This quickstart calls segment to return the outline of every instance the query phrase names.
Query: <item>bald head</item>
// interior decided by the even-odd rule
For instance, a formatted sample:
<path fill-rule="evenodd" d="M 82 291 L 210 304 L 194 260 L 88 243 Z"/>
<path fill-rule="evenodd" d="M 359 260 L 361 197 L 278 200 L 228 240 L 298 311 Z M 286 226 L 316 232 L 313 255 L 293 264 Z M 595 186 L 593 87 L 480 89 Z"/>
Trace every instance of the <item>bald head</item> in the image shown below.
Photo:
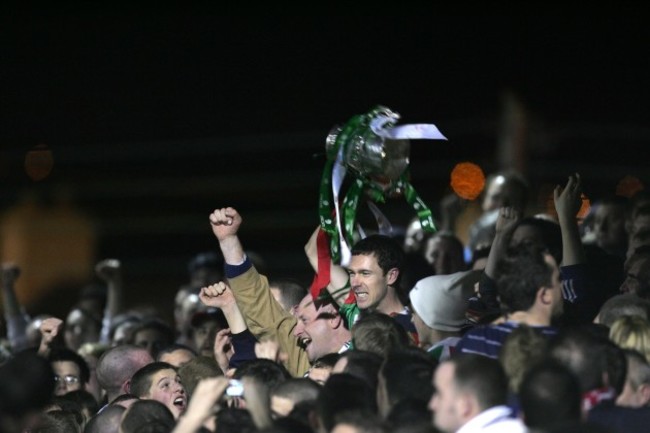
<path fill-rule="evenodd" d="M 98 383 L 107 393 L 109 402 L 120 394 L 128 392 L 128 385 L 133 374 L 144 366 L 153 362 L 153 359 L 147 350 L 138 346 L 126 345 L 122 345 L 113 348 L 104 353 L 99 359 L 96 371 Z"/>

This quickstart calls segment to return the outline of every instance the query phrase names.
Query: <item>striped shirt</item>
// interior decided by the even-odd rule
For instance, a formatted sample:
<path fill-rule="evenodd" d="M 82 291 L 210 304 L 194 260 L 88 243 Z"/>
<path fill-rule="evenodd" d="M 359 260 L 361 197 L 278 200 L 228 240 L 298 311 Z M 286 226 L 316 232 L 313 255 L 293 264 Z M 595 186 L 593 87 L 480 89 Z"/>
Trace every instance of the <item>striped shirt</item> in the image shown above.
<path fill-rule="evenodd" d="M 500 324 L 480 326 L 467 331 L 455 347 L 456 352 L 477 354 L 496 359 L 498 358 L 502 345 L 511 332 L 519 326 L 518 322 L 509 321 Z M 541 334 L 550 338 L 557 334 L 557 328 L 550 326 L 536 326 L 531 328 L 538 330 Z"/>

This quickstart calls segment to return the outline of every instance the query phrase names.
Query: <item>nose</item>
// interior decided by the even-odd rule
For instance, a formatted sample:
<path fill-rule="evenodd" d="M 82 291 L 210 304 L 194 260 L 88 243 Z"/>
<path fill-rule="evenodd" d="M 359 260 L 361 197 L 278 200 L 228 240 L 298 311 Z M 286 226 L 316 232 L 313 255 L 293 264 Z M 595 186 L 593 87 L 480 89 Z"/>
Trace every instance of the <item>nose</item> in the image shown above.
<path fill-rule="evenodd" d="M 301 335 L 304 331 L 304 326 L 300 320 L 299 320 L 296 325 L 294 329 L 293 334 L 296 337 L 300 337 Z"/>

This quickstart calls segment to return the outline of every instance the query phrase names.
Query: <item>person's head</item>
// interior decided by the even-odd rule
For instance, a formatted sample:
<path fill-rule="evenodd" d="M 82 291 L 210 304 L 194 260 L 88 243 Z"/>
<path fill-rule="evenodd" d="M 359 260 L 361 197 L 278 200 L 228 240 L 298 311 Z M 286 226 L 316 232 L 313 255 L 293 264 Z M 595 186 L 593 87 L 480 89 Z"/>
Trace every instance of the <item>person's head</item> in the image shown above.
<path fill-rule="evenodd" d="M 341 354 L 335 353 L 330 353 L 316 360 L 312 363 L 308 372 L 307 377 L 319 384 L 323 384 L 326 382 L 330 375 L 334 366 L 338 360 Z"/>
<path fill-rule="evenodd" d="M 68 314 L 65 321 L 64 336 L 66 346 L 72 350 L 77 350 L 83 343 L 93 343 L 99 340 L 102 323 L 101 316 L 97 316 L 92 312 L 80 307 L 74 307 Z"/>
<path fill-rule="evenodd" d="M 322 429 L 329 432 L 334 426 L 336 422 L 336 417 L 343 412 L 347 411 L 356 410 L 366 413 L 373 414 L 377 414 L 377 405 L 376 398 L 374 394 L 367 383 L 361 379 L 346 373 L 333 374 L 324 385 L 319 394 L 316 405 L 319 422 Z"/>
<path fill-rule="evenodd" d="M 71 391 L 64 395 L 57 397 L 58 401 L 65 402 L 70 402 L 75 405 L 77 410 L 81 412 L 84 418 L 84 424 L 96 414 L 99 409 L 98 401 L 95 398 L 91 393 L 83 389 L 78 389 L 80 390 Z"/>
<path fill-rule="evenodd" d="M 233 379 L 251 378 L 267 386 L 269 390 L 271 390 L 291 377 L 291 375 L 284 366 L 268 359 L 260 358 L 244 361 L 235 371 L 233 375 Z"/>
<path fill-rule="evenodd" d="M 580 386 L 577 378 L 567 367 L 556 361 L 546 360 L 530 368 L 523 378 L 520 389 L 519 398 L 526 425 L 532 429 L 543 429 L 569 421 L 578 421 L 581 417 L 581 399 Z"/>
<path fill-rule="evenodd" d="M 119 395 L 128 392 L 131 378 L 136 371 L 153 361 L 153 359 L 148 351 L 143 348 L 131 345 L 121 345 L 110 349 L 101 356 L 98 362 L 96 371 L 98 383 L 107 393 L 108 401 L 112 400 Z"/>
<path fill-rule="evenodd" d="M 434 271 L 435 275 L 444 275 L 451 274 L 465 270 L 466 266 L 464 259 L 464 247 L 461 241 L 451 232 L 444 232 L 438 232 L 427 240 L 425 250 L 425 257 L 432 267 Z"/>
<path fill-rule="evenodd" d="M 155 361 L 166 362 L 178 368 L 192 360 L 197 356 L 196 352 L 190 347 L 180 344 L 172 344 L 159 351 Z"/>
<path fill-rule="evenodd" d="M 346 342 L 350 340 L 351 336 L 350 332 L 346 327 L 344 319 L 340 314 L 335 303 L 330 299 L 314 301 L 310 293 L 300 302 L 296 310 L 297 322 L 293 332 L 307 353 L 308 359 L 312 362 L 330 353 L 338 353 Z"/>
<path fill-rule="evenodd" d="M 121 394 L 111 401 L 109 403 L 110 406 L 118 406 L 122 407 L 126 409 L 131 406 L 134 402 L 140 399 L 136 396 L 129 393 Z"/>
<path fill-rule="evenodd" d="M 386 314 L 378 312 L 372 312 L 364 315 L 353 325 L 351 330 L 353 343 L 356 349 L 372 352 L 384 357 L 389 351 L 408 346 L 410 343 L 409 337 L 405 329 L 392 318 Z"/>
<path fill-rule="evenodd" d="M 444 432 L 454 432 L 482 412 L 492 407 L 506 404 L 507 398 L 507 378 L 503 369 L 498 361 L 484 356 L 472 354 L 459 354 L 440 364 L 433 375 L 433 382 L 434 392 L 428 406 L 433 411 L 433 422 L 436 428 Z"/>
<path fill-rule="evenodd" d="M 650 324 L 647 319 L 644 319 L 638 316 L 622 316 L 613 323 L 610 329 L 609 338 L 620 347 L 624 349 L 632 349 L 638 351 L 650 362 Z"/>
<path fill-rule="evenodd" d="M 378 374 L 377 400 L 380 413 L 385 419 L 396 404 L 400 401 L 407 399 L 418 400 L 422 401 L 425 407 L 433 392 L 433 388 L 430 380 L 437 365 L 436 361 L 426 352 L 416 347 L 407 347 L 388 352 Z"/>
<path fill-rule="evenodd" d="M 144 321 L 133 330 L 133 344 L 144 348 L 148 350 L 152 358 L 155 359 L 159 351 L 172 344 L 175 339 L 174 330 L 162 320 L 153 318 Z"/>
<path fill-rule="evenodd" d="M 639 248 L 625 261 L 624 268 L 625 278 L 619 290 L 625 293 L 632 293 L 644 299 L 650 299 L 650 244 Z"/>
<path fill-rule="evenodd" d="M 286 278 L 281 279 L 277 279 L 269 281 L 269 287 L 273 296 L 282 307 L 286 311 L 294 314 L 297 306 L 307 293 L 307 289 L 296 281 Z"/>
<path fill-rule="evenodd" d="M 188 264 L 188 271 L 190 279 L 190 285 L 192 289 L 197 290 L 205 286 L 211 285 L 223 280 L 223 274 L 224 260 L 222 255 L 215 251 L 209 251 L 200 253 L 193 257 Z"/>
<path fill-rule="evenodd" d="M 285 417 L 289 415 L 296 404 L 305 401 L 315 401 L 320 393 L 321 385 L 310 379 L 302 377 L 303 378 L 290 378 L 279 384 L 271 390 L 270 397 L 270 409 L 274 418 Z"/>
<path fill-rule="evenodd" d="M 188 398 L 191 398 L 195 388 L 200 381 L 205 378 L 223 376 L 224 374 L 215 359 L 212 357 L 197 356 L 188 362 L 179 367 L 178 371 L 185 389 Z"/>
<path fill-rule="evenodd" d="M 562 237 L 560 227 L 558 223 L 550 219 L 539 216 L 531 216 L 523 218 L 517 222 L 516 227 L 512 233 L 509 246 L 513 248 L 522 246 L 542 248 L 547 250 L 553 257 L 558 264 L 562 262 Z"/>
<path fill-rule="evenodd" d="M 640 298 L 633 294 L 619 294 L 608 299 L 601 307 L 597 316 L 594 320 L 594 323 L 598 323 L 611 328 L 614 322 L 619 318 L 623 316 L 637 316 L 647 320 L 650 313 L 650 301 Z"/>
<path fill-rule="evenodd" d="M 392 311 L 385 311 L 387 303 L 391 302 L 396 295 L 395 288 L 399 285 L 400 271 L 403 261 L 404 253 L 400 245 L 392 238 L 382 235 L 371 235 L 357 242 L 352 248 L 351 253 L 352 257 L 347 268 L 350 276 L 351 289 L 355 295 L 358 307 L 363 310 L 376 310 L 387 313 Z"/>
<path fill-rule="evenodd" d="M 170 431 L 174 428 L 176 421 L 174 415 L 166 405 L 153 399 L 143 399 L 134 403 L 127 409 L 123 413 L 119 429 L 119 433 L 136 433 L 143 426 L 153 423 L 162 423 L 168 427 L 166 431 Z"/>
<path fill-rule="evenodd" d="M 84 433 L 118 433 L 120 423 L 124 412 L 125 412 L 126 408 L 119 406 L 108 406 L 99 413 L 92 417 L 87 424 Z"/>
<path fill-rule="evenodd" d="M 214 356 L 214 341 L 218 331 L 228 327 L 227 322 L 223 313 L 220 308 L 199 308 L 193 315 L 191 321 L 191 327 L 190 332 L 193 344 L 199 354 L 203 356 Z"/>
<path fill-rule="evenodd" d="M 110 343 L 112 347 L 125 344 L 133 344 L 133 330 L 144 320 L 140 316 L 134 313 L 123 313 L 125 314 L 120 314 L 114 317 L 109 331 Z"/>
<path fill-rule="evenodd" d="M 385 433 L 389 431 L 387 425 L 383 422 L 379 416 L 365 411 L 356 410 L 352 411 L 344 411 L 335 417 L 335 424 L 330 433 Z"/>
<path fill-rule="evenodd" d="M 6 362 L 0 366 L 0 417 L 0 430 L 9 430 L 9 426 L 13 426 L 14 431 L 22 431 L 31 427 L 38 417 L 38 415 L 51 399 L 55 388 L 54 374 L 50 362 L 41 356 L 37 355 L 35 351 L 28 350 L 17 353 Z"/>
<path fill-rule="evenodd" d="M 526 312 L 534 311 L 550 321 L 552 317 L 558 316 L 562 313 L 563 301 L 558 265 L 552 256 L 538 248 L 522 246 L 509 250 L 506 255 L 497 265 L 497 276 L 496 281 L 499 298 L 503 308 L 509 313 L 521 311 Z"/>
<path fill-rule="evenodd" d="M 436 275 L 419 280 L 409 294 L 412 312 L 413 322 L 416 328 L 421 346 L 427 348 L 450 335 L 459 335 L 466 324 L 466 318 L 467 300 L 474 294 L 474 285 L 480 278 L 482 272 L 467 271 L 448 275 Z"/>
<path fill-rule="evenodd" d="M 570 327 L 562 330 L 551 342 L 549 353 L 551 358 L 565 365 L 577 377 L 580 384 L 581 393 L 586 393 L 600 388 L 609 387 L 616 389 L 619 393 L 624 385 L 625 369 L 625 360 L 621 350 L 605 336 L 597 333 L 590 327 Z M 618 360 L 616 349 L 620 352 L 622 360 Z"/>
<path fill-rule="evenodd" d="M 595 236 L 596 244 L 605 251 L 610 254 L 623 256 L 626 252 L 628 235 L 625 227 L 629 203 L 627 198 L 620 196 L 615 196 L 603 199 L 595 205 L 594 225 L 593 228 Z"/>
<path fill-rule="evenodd" d="M 134 374 L 131 380 L 130 391 L 132 394 L 143 400 L 155 400 L 165 405 L 171 412 L 176 419 L 182 414 L 187 405 L 187 396 L 176 368 L 169 364 L 162 362 L 154 362 L 143 367 Z"/>
<path fill-rule="evenodd" d="M 646 358 L 640 353 L 634 350 L 626 349 L 624 351 L 627 363 L 627 374 L 625 384 L 623 390 L 618 396 L 616 402 L 617 406 L 634 407 L 632 408 L 642 407 L 650 405 L 650 364 Z"/>
<path fill-rule="evenodd" d="M 406 228 L 404 236 L 403 249 L 405 253 L 414 253 L 423 254 L 425 249 L 424 241 L 427 238 L 426 233 L 422 228 L 420 220 L 418 217 L 413 217 Z"/>
<path fill-rule="evenodd" d="M 355 349 L 344 352 L 339 358 L 332 370 L 332 374 L 339 373 L 348 373 L 365 381 L 374 392 L 377 388 L 379 370 L 383 362 L 383 356 L 376 353 L 363 350 Z"/>
<path fill-rule="evenodd" d="M 88 381 L 90 376 L 90 371 L 87 364 L 83 358 L 75 352 L 66 348 L 58 348 L 52 350 L 48 358 L 52 366 L 54 373 L 54 377 L 56 384 L 55 395 L 60 396 L 72 391 L 83 389 Z"/>
<path fill-rule="evenodd" d="M 485 190 L 482 201 L 482 208 L 484 212 L 492 211 L 507 206 L 515 207 L 520 210 L 524 210 L 527 204 L 529 187 L 528 183 L 524 177 L 516 171 L 508 170 L 490 175 L 487 180 Z"/>
<path fill-rule="evenodd" d="M 519 390 L 521 382 L 528 369 L 543 359 L 547 353 L 548 339 L 535 328 L 521 324 L 509 334 L 502 345 L 499 355 L 499 360 L 503 367 L 509 380 L 509 388 L 512 393 L 517 394 Z"/>

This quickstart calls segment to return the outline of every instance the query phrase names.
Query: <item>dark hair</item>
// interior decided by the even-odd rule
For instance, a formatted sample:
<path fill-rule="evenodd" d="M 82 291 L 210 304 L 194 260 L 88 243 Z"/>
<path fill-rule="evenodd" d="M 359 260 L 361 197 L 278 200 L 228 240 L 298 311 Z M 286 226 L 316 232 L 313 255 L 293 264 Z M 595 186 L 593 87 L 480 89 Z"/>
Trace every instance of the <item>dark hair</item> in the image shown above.
<path fill-rule="evenodd" d="M 206 268 L 221 272 L 223 272 L 224 262 L 223 256 L 215 251 L 210 251 L 206 252 L 203 252 L 196 255 L 188 262 L 188 271 L 191 275 L 198 270 L 204 268 Z"/>
<path fill-rule="evenodd" d="M 431 380 L 432 376 L 437 364 L 433 357 L 425 351 L 415 346 L 410 346 L 391 351 L 387 355 L 380 369 L 380 373 L 384 380 L 385 387 L 388 402 L 391 407 L 398 402 L 406 398 L 419 399 L 427 402 L 433 393 L 433 386 Z"/>
<path fill-rule="evenodd" d="M 154 362 L 144 366 L 134 373 L 131 379 L 130 389 L 130 393 L 140 398 L 146 395 L 150 390 L 152 383 L 152 376 L 159 371 L 170 369 L 176 372 L 178 370 L 173 365 L 163 362 Z"/>
<path fill-rule="evenodd" d="M 350 374 L 363 380 L 370 386 L 373 391 L 377 390 L 378 374 L 383 361 L 383 357 L 376 353 L 363 350 L 356 349 L 354 350 L 349 350 L 341 354 L 340 358 L 347 358 L 347 363 L 343 370 L 343 372 Z"/>
<path fill-rule="evenodd" d="M 169 345 L 162 349 L 158 352 L 156 358 L 158 362 L 163 355 L 172 353 L 178 350 L 185 350 L 196 356 L 198 355 L 196 351 L 192 348 L 186 345 L 177 343 L 172 343 L 174 344 Z"/>
<path fill-rule="evenodd" d="M 376 395 L 365 381 L 350 374 L 344 373 L 331 375 L 325 383 L 318 397 L 316 405 L 318 415 L 326 431 L 331 431 L 335 424 L 336 416 L 343 412 L 354 410 L 358 410 L 366 413 L 373 414 L 377 414 L 377 406 Z"/>
<path fill-rule="evenodd" d="M 351 256 L 360 255 L 374 255 L 379 266 L 385 275 L 390 270 L 394 268 L 401 269 L 403 265 L 404 257 L 404 251 L 398 242 L 393 238 L 383 235 L 375 234 L 367 237 L 359 241 L 352 247 Z M 399 287 L 399 273 L 397 279 L 393 285 L 395 287 Z"/>
<path fill-rule="evenodd" d="M 70 401 L 79 406 L 79 410 L 86 409 L 89 413 L 94 415 L 100 408 L 98 403 L 94 396 L 90 392 L 83 389 L 71 391 L 63 395 L 56 397 L 56 399 L 60 402 Z"/>
<path fill-rule="evenodd" d="M 562 262 L 562 236 L 559 224 L 553 221 L 543 218 L 532 216 L 522 218 L 523 219 L 517 222 L 517 227 L 528 226 L 532 227 L 538 230 L 543 241 L 543 245 L 539 245 L 538 247 L 546 249 L 554 258 L 558 264 Z"/>
<path fill-rule="evenodd" d="M 206 378 L 223 376 L 223 372 L 214 358 L 205 356 L 197 356 L 185 364 L 178 368 L 178 372 L 188 397 L 191 397 L 199 381 Z"/>
<path fill-rule="evenodd" d="M 292 377 L 277 385 L 273 390 L 272 395 L 289 399 L 295 402 L 300 401 L 315 400 L 320 392 L 321 388 L 321 385 L 311 379 L 304 377 Z"/>
<path fill-rule="evenodd" d="M 565 366 L 555 360 L 547 360 L 534 366 L 525 374 L 520 387 L 519 397 L 526 424 L 529 428 L 537 428 L 542 429 L 553 426 L 555 424 L 572 420 L 579 420 L 581 416 L 581 398 L 580 385 L 576 376 Z"/>
<path fill-rule="evenodd" d="M 80 372 L 80 380 L 82 384 L 87 383 L 90 377 L 90 371 L 88 365 L 84 359 L 78 354 L 74 351 L 67 348 L 53 348 L 48 357 L 50 363 L 67 361 L 75 363 L 78 367 Z"/>
<path fill-rule="evenodd" d="M 233 378 L 238 379 L 245 377 L 251 377 L 256 379 L 267 386 L 269 390 L 273 390 L 276 386 L 292 377 L 288 370 L 284 366 L 272 361 L 268 359 L 259 358 L 243 362 L 234 372 Z"/>
<path fill-rule="evenodd" d="M 168 426 L 170 432 L 175 425 L 175 420 L 173 415 L 169 408 L 162 403 L 156 400 L 148 400 L 139 400 L 135 402 L 128 408 L 124 414 L 120 425 L 121 429 L 124 433 L 135 433 L 141 426 L 155 422 L 162 422 Z"/>
<path fill-rule="evenodd" d="M 525 311 L 531 308 L 535 302 L 537 293 L 541 287 L 550 287 L 553 271 L 552 267 L 545 261 L 543 249 L 535 246 L 519 246 L 508 250 L 506 256 L 497 263 L 497 276 L 496 281 L 499 298 L 503 308 L 508 312 Z"/>
<path fill-rule="evenodd" d="M 341 355 L 338 353 L 329 353 L 315 360 L 312 364 L 312 368 L 332 368 L 337 362 Z"/>
<path fill-rule="evenodd" d="M 508 382 L 504 371 L 501 365 L 497 360 L 480 355 L 465 353 L 460 353 L 453 356 L 447 362 L 451 362 L 455 366 L 453 382 L 456 388 L 474 394 L 482 411 L 492 407 L 506 404 L 507 400 Z"/>
<path fill-rule="evenodd" d="M 245 409 L 227 407 L 220 410 L 217 415 L 217 420 L 215 433 L 255 433 L 257 430 L 251 415 L 249 411 Z"/>

